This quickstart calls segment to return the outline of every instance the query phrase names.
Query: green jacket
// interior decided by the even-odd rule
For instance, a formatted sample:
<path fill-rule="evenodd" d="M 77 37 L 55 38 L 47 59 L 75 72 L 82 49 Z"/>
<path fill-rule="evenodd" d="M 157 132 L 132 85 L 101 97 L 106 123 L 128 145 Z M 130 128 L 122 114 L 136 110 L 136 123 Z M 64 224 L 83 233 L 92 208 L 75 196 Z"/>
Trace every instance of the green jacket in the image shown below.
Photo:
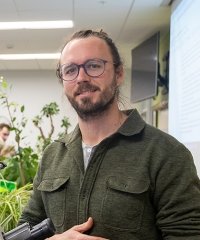
<path fill-rule="evenodd" d="M 171 240 L 200 240 L 200 182 L 198 178 L 191 154 L 184 146 L 171 136 L 147 124 L 142 120 L 137 111 L 133 110 L 126 121 L 117 132 L 104 140 L 99 144 L 93 154 L 86 171 L 84 169 L 80 129 L 76 128 L 73 133 L 60 140 L 53 142 L 44 152 L 37 175 L 34 181 L 34 191 L 27 207 L 22 214 L 20 223 L 27 221 L 34 225 L 48 217 L 52 219 L 58 233 L 65 231 L 75 225 L 85 222 L 90 215 L 94 220 L 94 227 L 87 233 L 92 235 L 101 236 L 113 240 L 158 240 L 162 239 Z"/>

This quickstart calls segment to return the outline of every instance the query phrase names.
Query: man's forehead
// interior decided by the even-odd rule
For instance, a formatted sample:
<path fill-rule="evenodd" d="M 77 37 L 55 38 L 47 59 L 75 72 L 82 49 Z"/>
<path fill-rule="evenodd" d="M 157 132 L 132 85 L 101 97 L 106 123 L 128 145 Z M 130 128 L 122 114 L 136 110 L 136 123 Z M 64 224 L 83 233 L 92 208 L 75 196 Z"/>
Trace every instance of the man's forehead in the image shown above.
<path fill-rule="evenodd" d="M 90 37 L 83 38 L 79 38 L 73 39 L 66 44 L 66 47 L 70 47 L 74 45 L 85 45 L 89 44 L 90 46 L 91 48 L 92 46 L 90 44 L 94 42 L 97 44 L 103 45 L 107 45 L 105 40 L 102 39 L 98 37 L 94 36 L 88 36 Z"/>
<path fill-rule="evenodd" d="M 107 55 L 111 55 L 107 44 L 104 40 L 97 37 L 87 37 L 89 38 L 85 38 L 75 39 L 69 42 L 64 48 L 61 54 L 61 63 L 62 63 L 64 59 L 66 62 L 66 59 L 70 61 L 72 57 L 72 59 L 77 58 L 81 59 L 81 56 L 86 57 L 88 56 L 89 59 L 96 58 L 102 58 Z"/>
<path fill-rule="evenodd" d="M 0 129 L 0 132 L 7 133 L 9 133 L 9 129 L 6 127 L 2 127 L 4 128 Z"/>

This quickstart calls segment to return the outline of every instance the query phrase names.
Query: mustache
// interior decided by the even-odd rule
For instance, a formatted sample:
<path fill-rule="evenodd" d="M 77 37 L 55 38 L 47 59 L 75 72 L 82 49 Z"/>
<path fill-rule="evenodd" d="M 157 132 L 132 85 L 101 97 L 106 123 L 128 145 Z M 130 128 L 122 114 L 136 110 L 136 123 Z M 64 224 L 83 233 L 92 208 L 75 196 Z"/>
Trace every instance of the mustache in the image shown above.
<path fill-rule="evenodd" d="M 76 96 L 82 94 L 80 93 L 88 92 L 88 91 L 92 92 L 100 90 L 100 88 L 94 85 L 87 82 L 84 82 L 80 83 L 76 90 L 74 94 Z"/>

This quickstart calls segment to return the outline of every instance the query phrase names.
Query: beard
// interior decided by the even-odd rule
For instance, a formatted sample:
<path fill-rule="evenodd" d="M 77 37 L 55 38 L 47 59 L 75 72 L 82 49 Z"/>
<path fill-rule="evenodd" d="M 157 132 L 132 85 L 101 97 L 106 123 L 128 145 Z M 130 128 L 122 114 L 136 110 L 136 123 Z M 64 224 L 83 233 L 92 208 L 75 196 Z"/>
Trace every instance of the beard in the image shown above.
<path fill-rule="evenodd" d="M 96 86 L 87 82 L 80 82 L 79 86 L 74 95 L 74 97 L 67 95 L 67 97 L 72 106 L 75 110 L 80 118 L 85 121 L 98 117 L 104 114 L 110 107 L 114 101 L 118 93 L 118 87 L 116 82 L 116 78 L 113 78 L 111 85 L 103 91 L 102 91 L 98 101 L 94 103 L 92 101 L 90 97 L 84 97 L 82 98 L 80 104 L 79 102 L 75 100 L 75 97 L 83 92 L 88 91 L 94 92 L 95 91 L 100 91 L 99 87 Z"/>

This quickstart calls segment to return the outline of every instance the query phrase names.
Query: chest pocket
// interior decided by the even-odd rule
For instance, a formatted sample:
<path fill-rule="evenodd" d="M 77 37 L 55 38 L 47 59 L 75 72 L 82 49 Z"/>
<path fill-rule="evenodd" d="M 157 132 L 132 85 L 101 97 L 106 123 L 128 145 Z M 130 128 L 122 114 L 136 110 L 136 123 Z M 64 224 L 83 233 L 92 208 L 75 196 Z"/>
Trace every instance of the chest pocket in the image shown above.
<path fill-rule="evenodd" d="M 135 232 L 139 230 L 141 226 L 141 222 L 145 203 L 149 186 L 149 182 L 147 180 L 143 179 L 128 178 L 124 177 L 124 178 L 116 176 L 110 176 L 107 181 L 107 188 L 105 197 L 103 202 L 102 211 L 102 220 L 105 226 L 114 229 L 124 231 L 128 231 Z"/>
<path fill-rule="evenodd" d="M 38 191 L 39 189 L 42 193 L 42 196 L 45 209 L 47 213 L 48 217 L 50 217 L 55 227 L 57 228 L 61 227 L 64 223 L 65 210 L 66 204 L 66 198 L 67 184 L 69 180 L 69 176 L 64 178 L 46 179 L 42 181 L 38 187 Z"/>

